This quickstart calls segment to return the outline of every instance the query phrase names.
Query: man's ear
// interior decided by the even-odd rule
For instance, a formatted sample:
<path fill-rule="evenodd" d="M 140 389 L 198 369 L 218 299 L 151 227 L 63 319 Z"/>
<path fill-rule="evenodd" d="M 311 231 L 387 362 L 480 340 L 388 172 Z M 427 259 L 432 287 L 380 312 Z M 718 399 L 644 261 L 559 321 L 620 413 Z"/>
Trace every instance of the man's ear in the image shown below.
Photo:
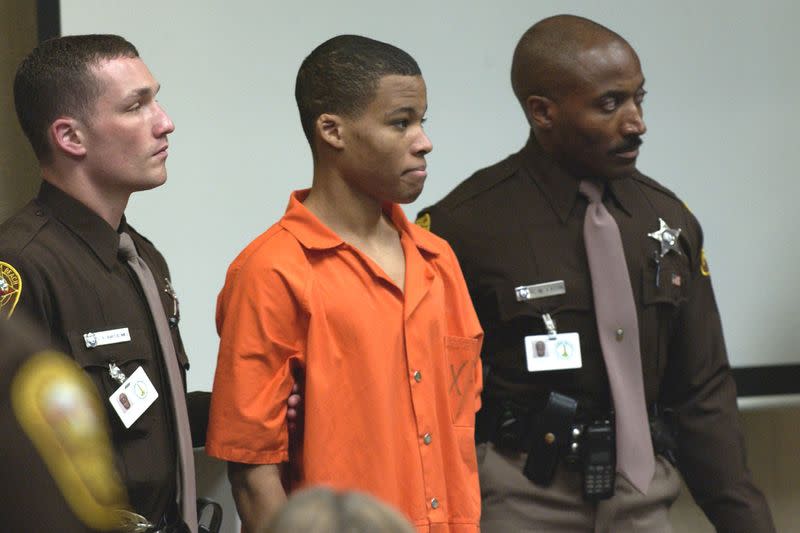
<path fill-rule="evenodd" d="M 340 115 L 322 113 L 315 121 L 315 128 L 321 142 L 325 143 L 335 149 L 339 150 L 344 147 L 343 132 L 343 121 Z"/>
<path fill-rule="evenodd" d="M 69 117 L 60 117 L 51 123 L 48 131 L 52 142 L 54 151 L 61 151 L 72 157 L 83 157 L 86 153 L 85 140 L 81 123 L 76 119 Z"/>
<path fill-rule="evenodd" d="M 529 95 L 525 102 L 525 109 L 530 125 L 544 130 L 551 129 L 556 112 L 556 103 L 546 97 L 534 95 Z"/>

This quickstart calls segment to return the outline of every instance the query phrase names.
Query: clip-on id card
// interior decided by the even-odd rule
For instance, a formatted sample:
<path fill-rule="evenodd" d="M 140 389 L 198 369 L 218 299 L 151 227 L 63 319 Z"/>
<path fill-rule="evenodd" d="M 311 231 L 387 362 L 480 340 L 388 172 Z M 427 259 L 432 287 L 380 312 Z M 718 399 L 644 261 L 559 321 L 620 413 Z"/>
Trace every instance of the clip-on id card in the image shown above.
<path fill-rule="evenodd" d="M 548 313 L 542 316 L 548 333 L 544 335 L 533 335 L 524 337 L 527 365 L 528 371 L 533 372 L 581 368 L 582 364 L 579 334 L 575 332 L 571 333 L 557 333 L 555 323 Z"/>
<path fill-rule="evenodd" d="M 108 399 L 127 429 L 134 423 L 158 397 L 158 393 L 143 369 L 140 365 Z"/>

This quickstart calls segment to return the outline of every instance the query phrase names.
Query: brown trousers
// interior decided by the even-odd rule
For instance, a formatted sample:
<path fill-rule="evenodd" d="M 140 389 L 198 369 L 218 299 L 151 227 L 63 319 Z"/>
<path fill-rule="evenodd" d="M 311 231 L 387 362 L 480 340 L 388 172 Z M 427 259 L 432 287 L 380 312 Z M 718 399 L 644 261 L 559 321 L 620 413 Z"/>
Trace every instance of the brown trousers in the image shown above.
<path fill-rule="evenodd" d="M 482 504 L 481 532 L 488 533 L 546 532 L 585 533 L 671 533 L 669 509 L 679 495 L 681 483 L 677 470 L 663 457 L 657 457 L 655 475 L 647 494 L 643 495 L 630 485 L 626 479 L 618 474 L 614 498 L 590 504 L 582 499 L 582 476 L 559 465 L 552 484 L 545 488 L 535 485 L 521 473 L 527 455 L 523 453 L 500 453 L 492 443 L 483 443 L 477 447 Z"/>

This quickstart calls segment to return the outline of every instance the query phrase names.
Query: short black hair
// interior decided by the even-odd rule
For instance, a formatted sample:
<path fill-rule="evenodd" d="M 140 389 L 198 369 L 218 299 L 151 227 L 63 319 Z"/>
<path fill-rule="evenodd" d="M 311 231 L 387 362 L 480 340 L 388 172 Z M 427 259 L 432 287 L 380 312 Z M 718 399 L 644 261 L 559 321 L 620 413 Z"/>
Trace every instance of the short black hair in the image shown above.
<path fill-rule="evenodd" d="M 379 81 L 383 77 L 389 75 L 420 76 L 421 72 L 417 63 L 409 54 L 393 45 L 358 35 L 340 35 L 327 40 L 312 51 L 301 64 L 296 79 L 295 96 L 304 133 L 313 149 L 314 122 L 322 113 L 333 113 L 351 117 L 356 116 L 365 109 L 376 93 Z"/>
<path fill-rule="evenodd" d="M 117 35 L 93 35 L 66 36 L 50 39 L 39 44 L 20 64 L 17 69 L 13 87 L 16 112 L 21 126 L 39 160 L 43 162 L 48 161 L 52 155 L 47 136 L 47 130 L 55 119 L 64 115 L 88 121 L 92 106 L 101 92 L 101 86 L 91 69 L 103 61 L 123 57 L 139 57 L 138 50 L 128 41 Z"/>

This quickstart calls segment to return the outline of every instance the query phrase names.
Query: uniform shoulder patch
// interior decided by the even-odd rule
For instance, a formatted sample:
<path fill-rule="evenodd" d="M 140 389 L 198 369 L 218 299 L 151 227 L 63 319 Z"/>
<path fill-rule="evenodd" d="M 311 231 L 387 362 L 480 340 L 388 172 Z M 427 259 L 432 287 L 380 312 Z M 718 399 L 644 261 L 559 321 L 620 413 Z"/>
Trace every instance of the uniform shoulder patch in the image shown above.
<path fill-rule="evenodd" d="M 8 263 L 0 261 L 0 317 L 10 318 L 19 300 L 22 289 L 22 278 L 16 269 Z"/>
<path fill-rule="evenodd" d="M 702 248 L 700 256 L 700 271 L 702 275 L 707 277 L 710 276 L 710 272 L 704 248 Z"/>
<path fill-rule="evenodd" d="M 91 528 L 102 531 L 115 530 L 120 526 L 120 512 L 128 508 L 126 492 L 113 465 L 113 454 L 109 437 L 109 430 L 100 401 L 92 382 L 74 362 L 63 355 L 53 351 L 43 351 L 34 355 L 21 366 L 11 383 L 11 402 L 16 419 L 35 447 L 60 491 L 77 518 Z"/>
<path fill-rule="evenodd" d="M 425 212 L 416 219 L 415 224 L 424 229 L 430 231 L 431 223 L 431 217 L 429 212 Z"/>

